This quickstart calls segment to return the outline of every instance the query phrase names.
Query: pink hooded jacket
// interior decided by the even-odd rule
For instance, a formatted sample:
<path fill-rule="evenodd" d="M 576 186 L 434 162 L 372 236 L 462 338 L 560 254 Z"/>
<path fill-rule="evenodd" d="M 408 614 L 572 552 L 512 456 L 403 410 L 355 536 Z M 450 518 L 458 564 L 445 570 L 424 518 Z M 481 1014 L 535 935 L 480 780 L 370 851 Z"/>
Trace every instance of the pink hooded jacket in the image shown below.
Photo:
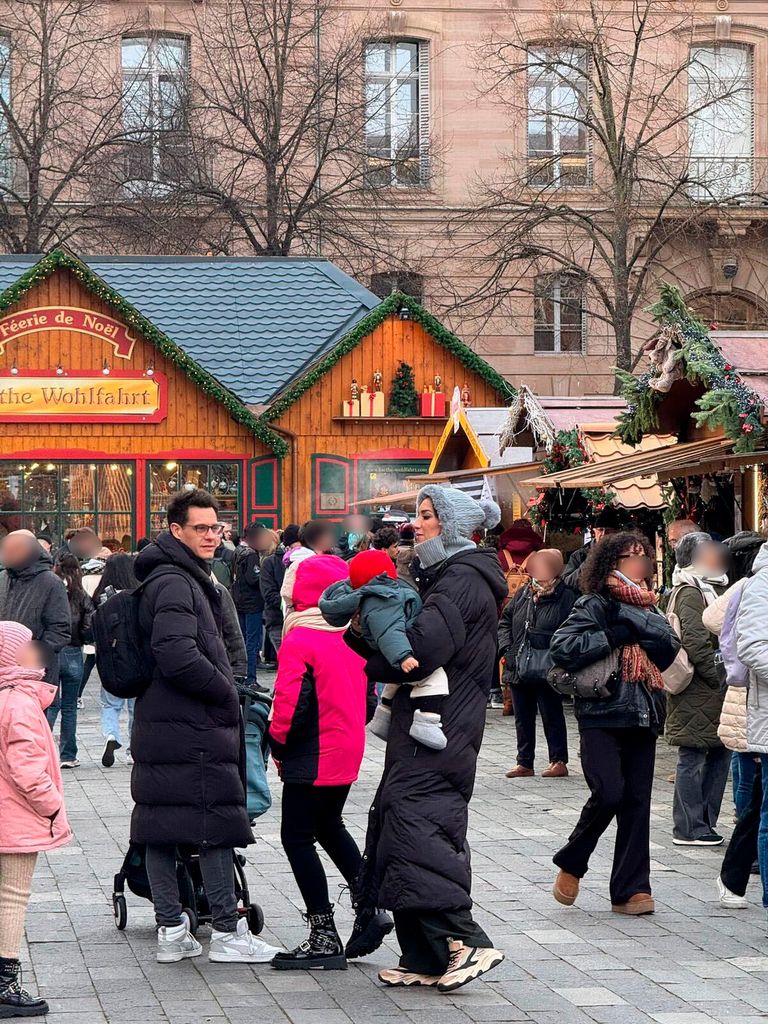
<path fill-rule="evenodd" d="M 280 647 L 272 717 L 269 732 L 270 744 L 284 782 L 318 785 L 349 785 L 357 779 L 364 752 L 367 690 L 364 660 L 346 645 L 342 630 L 334 629 L 325 622 L 317 606 L 321 595 L 328 586 L 348 576 L 348 564 L 336 556 L 316 555 L 298 563 L 292 592 L 293 610 L 286 618 L 286 631 Z"/>
<path fill-rule="evenodd" d="M 56 687 L 43 681 L 43 671 L 12 666 L 0 668 L 0 854 L 41 852 L 56 848 L 69 842 L 72 836 L 63 802 L 63 787 L 58 755 L 52 733 L 43 713 L 56 696 Z"/>

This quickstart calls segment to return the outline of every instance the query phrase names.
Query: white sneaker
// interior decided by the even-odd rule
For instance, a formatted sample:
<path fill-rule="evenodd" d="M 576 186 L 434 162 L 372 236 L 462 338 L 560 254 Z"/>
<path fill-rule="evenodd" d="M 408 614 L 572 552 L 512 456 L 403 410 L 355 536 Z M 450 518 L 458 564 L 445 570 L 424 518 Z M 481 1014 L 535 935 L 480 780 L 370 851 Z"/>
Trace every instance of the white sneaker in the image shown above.
<path fill-rule="evenodd" d="M 76 758 L 69 761 L 63 761 L 59 764 L 61 769 L 74 769 L 80 766 L 80 760 Z"/>
<path fill-rule="evenodd" d="M 409 731 L 410 737 L 430 749 L 441 750 L 445 749 L 447 745 L 447 738 L 442 728 L 441 716 L 435 713 L 425 712 L 417 709 L 414 713 L 412 724 Z"/>
<path fill-rule="evenodd" d="M 209 961 L 214 962 L 247 963 L 269 963 L 281 949 L 269 945 L 252 934 L 248 927 L 248 923 L 246 917 L 241 917 L 238 922 L 236 933 L 221 932 L 213 930 L 209 950 Z"/>
<path fill-rule="evenodd" d="M 745 896 L 739 896 L 726 888 L 720 876 L 717 877 L 717 885 L 720 905 L 727 909 L 746 909 L 748 905 L 747 900 Z"/>
<path fill-rule="evenodd" d="M 156 962 L 163 963 L 179 962 L 184 959 L 196 957 L 202 954 L 202 947 L 188 929 L 186 919 L 185 922 L 175 927 L 162 927 L 158 929 Z"/>

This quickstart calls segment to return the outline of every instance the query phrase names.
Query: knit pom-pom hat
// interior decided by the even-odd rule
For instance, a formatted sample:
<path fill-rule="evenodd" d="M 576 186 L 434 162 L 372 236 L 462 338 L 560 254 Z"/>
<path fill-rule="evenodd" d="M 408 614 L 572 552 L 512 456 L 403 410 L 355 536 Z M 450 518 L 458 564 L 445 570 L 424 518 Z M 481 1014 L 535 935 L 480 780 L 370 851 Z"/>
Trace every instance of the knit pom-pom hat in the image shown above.
<path fill-rule="evenodd" d="M 20 650 L 32 640 L 33 635 L 30 629 L 20 623 L 12 621 L 0 621 L 0 668 L 7 668 L 18 664 L 17 660 Z"/>
<path fill-rule="evenodd" d="M 478 529 L 491 529 L 500 522 L 501 515 L 499 506 L 495 502 L 485 499 L 476 500 L 460 489 L 431 484 L 424 487 L 419 491 L 417 508 L 426 497 L 431 500 L 441 525 L 441 539 L 447 550 L 456 547 L 464 547 Z"/>

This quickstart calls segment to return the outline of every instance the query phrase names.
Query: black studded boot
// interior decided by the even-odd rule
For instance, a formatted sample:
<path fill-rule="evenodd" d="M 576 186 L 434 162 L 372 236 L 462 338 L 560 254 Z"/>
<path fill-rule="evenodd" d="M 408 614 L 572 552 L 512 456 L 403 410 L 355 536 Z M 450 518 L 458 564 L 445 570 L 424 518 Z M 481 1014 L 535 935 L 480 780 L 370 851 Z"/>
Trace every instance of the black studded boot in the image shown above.
<path fill-rule="evenodd" d="M 305 915 L 311 927 L 309 937 L 293 950 L 278 953 L 271 962 L 272 966 L 279 970 L 347 970 L 347 964 L 343 946 L 335 926 L 333 909 L 331 905 L 323 913 Z"/>
<path fill-rule="evenodd" d="M 44 999 L 32 996 L 21 987 L 21 965 L 17 958 L 0 958 L 0 1018 L 43 1016 L 49 1012 L 48 1004 Z"/>
<path fill-rule="evenodd" d="M 345 952 L 347 959 L 353 959 L 369 955 L 379 948 L 388 934 L 392 932 L 394 925 L 392 918 L 384 911 L 377 908 L 370 908 L 356 907 L 356 914 L 351 935 L 346 945 Z"/>

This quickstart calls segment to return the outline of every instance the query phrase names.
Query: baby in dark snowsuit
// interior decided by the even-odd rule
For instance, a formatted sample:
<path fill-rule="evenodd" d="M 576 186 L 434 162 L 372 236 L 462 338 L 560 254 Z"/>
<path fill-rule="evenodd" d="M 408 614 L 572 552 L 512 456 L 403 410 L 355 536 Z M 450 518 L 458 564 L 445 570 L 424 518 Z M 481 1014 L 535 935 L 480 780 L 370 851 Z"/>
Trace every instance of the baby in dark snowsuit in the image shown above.
<path fill-rule="evenodd" d="M 412 587 L 397 578 L 394 563 L 384 551 L 370 549 L 356 555 L 350 562 L 350 578 L 333 584 L 320 598 L 319 607 L 324 618 L 333 626 L 344 626 L 358 610 L 363 639 L 374 649 L 380 652 L 392 666 L 407 674 L 419 667 L 407 636 L 407 630 L 422 608 L 421 598 Z M 441 720 L 442 705 L 449 692 L 447 674 L 440 667 L 424 679 L 412 684 L 411 696 L 415 709 L 409 736 L 431 749 L 444 749 L 447 743 Z M 371 731 L 381 738 L 387 739 L 391 717 L 391 706 L 398 684 L 386 684 L 371 724 Z"/>

